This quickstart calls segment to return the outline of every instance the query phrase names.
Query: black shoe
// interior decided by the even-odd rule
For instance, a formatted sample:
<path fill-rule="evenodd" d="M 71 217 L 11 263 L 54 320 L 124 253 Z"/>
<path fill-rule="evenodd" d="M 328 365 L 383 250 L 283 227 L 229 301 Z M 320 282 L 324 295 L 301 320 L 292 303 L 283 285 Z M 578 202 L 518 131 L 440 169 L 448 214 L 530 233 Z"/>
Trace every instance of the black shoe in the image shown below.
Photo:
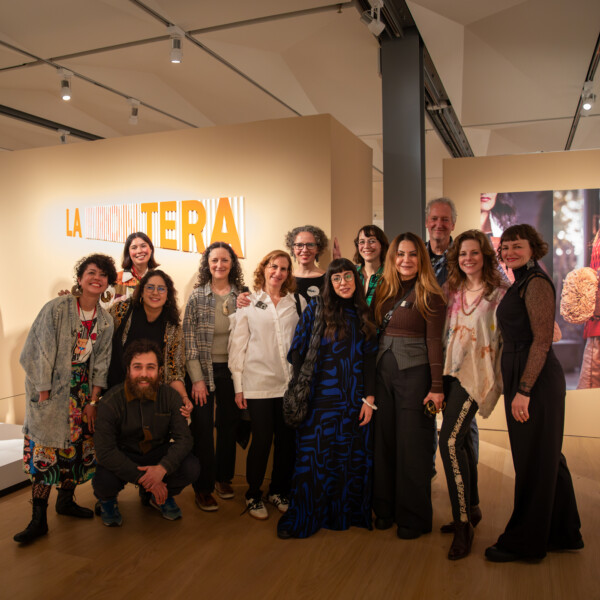
<path fill-rule="evenodd" d="M 397 531 L 397 536 L 401 539 L 415 539 L 421 536 L 423 532 L 419 530 L 401 526 L 398 526 Z"/>
<path fill-rule="evenodd" d="M 279 529 L 278 527 L 277 532 L 277 536 L 281 539 L 288 539 L 292 538 L 292 535 L 288 530 L 284 529 Z"/>
<path fill-rule="evenodd" d="M 510 562 L 522 559 L 522 557 L 515 553 L 502 549 L 495 545 L 488 547 L 485 551 L 485 556 L 489 561 L 496 562 Z"/>
<path fill-rule="evenodd" d="M 46 515 L 47 511 L 47 501 L 37 498 L 33 500 L 32 519 L 26 528 L 26 529 L 14 535 L 13 540 L 19 543 L 27 544 L 48 533 L 47 519 Z"/>
<path fill-rule="evenodd" d="M 74 500 L 74 489 L 58 489 L 58 495 L 56 503 L 56 512 L 61 515 L 70 516 L 78 518 L 82 518 L 89 519 L 93 518 L 94 514 L 92 510 L 77 505 Z"/>
<path fill-rule="evenodd" d="M 454 538 L 448 553 L 448 559 L 453 560 L 458 560 L 466 557 L 470 554 L 474 533 L 473 526 L 468 522 L 461 522 L 455 524 Z"/>
<path fill-rule="evenodd" d="M 392 517 L 386 518 L 381 517 L 377 517 L 375 520 L 374 525 L 376 529 L 382 530 L 386 530 L 392 527 L 394 523 L 394 519 Z"/>

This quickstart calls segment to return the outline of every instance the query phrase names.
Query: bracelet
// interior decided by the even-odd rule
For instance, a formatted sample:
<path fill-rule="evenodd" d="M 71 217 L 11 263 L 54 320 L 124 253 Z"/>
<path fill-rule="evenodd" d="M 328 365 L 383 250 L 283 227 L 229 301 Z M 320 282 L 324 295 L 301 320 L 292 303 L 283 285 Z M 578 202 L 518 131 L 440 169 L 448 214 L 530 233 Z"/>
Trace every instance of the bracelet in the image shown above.
<path fill-rule="evenodd" d="M 375 405 L 369 402 L 364 398 L 362 398 L 362 402 L 371 408 L 371 409 L 376 410 L 379 408 Z"/>
<path fill-rule="evenodd" d="M 95 399 L 97 400 L 91 400 L 89 403 L 90 406 L 95 406 L 99 404 L 99 399 Z"/>

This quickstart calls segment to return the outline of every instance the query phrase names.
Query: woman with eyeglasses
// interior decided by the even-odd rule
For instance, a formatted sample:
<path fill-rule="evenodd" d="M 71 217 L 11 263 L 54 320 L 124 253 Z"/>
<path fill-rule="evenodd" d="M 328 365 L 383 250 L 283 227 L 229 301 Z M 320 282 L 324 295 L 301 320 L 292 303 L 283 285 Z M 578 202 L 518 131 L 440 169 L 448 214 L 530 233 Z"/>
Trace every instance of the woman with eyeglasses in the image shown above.
<path fill-rule="evenodd" d="M 396 524 L 398 538 L 412 539 L 432 530 L 431 479 L 431 453 L 434 441 L 435 415 L 442 407 L 444 398 L 442 373 L 443 359 L 442 335 L 445 321 L 445 302 L 443 293 L 437 282 L 424 242 L 415 234 L 408 232 L 397 236 L 392 242 L 387 253 L 383 276 L 374 298 L 375 317 L 381 333 L 377 363 L 377 379 L 376 396 L 379 409 L 375 421 L 374 495 L 373 509 L 376 515 L 375 528 L 387 529 Z"/>
<path fill-rule="evenodd" d="M 243 274 L 239 260 L 229 243 L 217 241 L 209 245 L 202 254 L 196 286 L 189 298 L 186 306 L 183 327 L 185 338 L 186 366 L 188 372 L 187 385 L 194 406 L 191 416 L 191 429 L 194 440 L 194 454 L 199 459 L 201 467 L 200 477 L 193 484 L 196 505 L 203 511 L 210 512 L 219 510 L 219 505 L 213 494 L 214 490 L 221 499 L 228 500 L 234 498 L 232 483 L 236 459 L 236 436 L 242 425 L 242 413 L 235 403 L 235 394 L 231 373 L 228 366 L 228 348 L 230 333 L 230 319 L 236 310 L 236 300 L 244 286 Z M 215 413 L 216 417 L 216 450 L 214 441 Z"/>
<path fill-rule="evenodd" d="M 185 389 L 184 381 L 185 375 L 185 357 L 182 328 L 180 322 L 180 313 L 177 303 L 176 291 L 171 277 L 161 270 L 153 270 L 147 272 L 141 279 L 131 298 L 115 303 L 110 310 L 114 323 L 113 347 L 108 380 L 109 387 L 122 383 L 126 375 L 123 360 L 125 348 L 134 340 L 147 339 L 157 343 L 163 351 L 164 361 L 160 382 L 169 384 L 181 395 L 183 406 L 182 414 L 187 417 L 191 411 L 192 406 Z"/>
<path fill-rule="evenodd" d="M 295 431 L 283 422 L 282 399 L 291 377 L 291 368 L 286 359 L 287 354 L 298 319 L 306 304 L 303 298 L 295 293 L 295 282 L 291 270 L 291 258 L 284 250 L 273 250 L 262 259 L 254 273 L 254 293 L 249 296 L 250 305 L 237 311 L 229 345 L 229 364 L 235 388 L 235 400 L 238 407 L 249 411 L 252 431 L 251 444 L 247 454 L 246 475 L 249 488 L 246 493 L 246 502 L 249 515 L 260 520 L 268 519 L 268 511 L 264 505 L 261 487 L 264 479 L 271 446 L 274 445 L 273 468 L 267 498 L 281 513 L 287 510 L 294 459 Z"/>
<path fill-rule="evenodd" d="M 496 317 L 496 310 L 507 289 L 498 270 L 496 256 L 488 237 L 480 230 L 470 230 L 458 235 L 447 254 L 448 277 L 445 288 L 448 294 L 447 314 L 444 339 L 445 343 L 444 386 L 446 404 L 439 442 L 452 509 L 453 521 L 441 528 L 442 532 L 455 534 L 447 557 L 451 560 L 463 559 L 470 553 L 475 527 L 483 517 L 479 505 L 477 464 L 470 434 L 471 423 L 478 410 L 483 417 L 488 417 L 494 408 L 502 391 L 500 368 L 501 340 Z"/>
<path fill-rule="evenodd" d="M 370 423 L 375 407 L 375 360 L 377 344 L 375 327 L 371 320 L 361 283 L 354 265 L 348 259 L 336 259 L 329 264 L 321 297 L 311 300 L 297 327 L 288 356 L 297 376 L 306 361 L 313 366 L 307 416 L 297 431 L 295 464 L 289 509 L 277 524 L 279 538 L 309 537 L 321 529 L 344 530 L 354 526 L 371 529 L 372 467 L 372 432 Z"/>
<path fill-rule="evenodd" d="M 355 249 L 355 254 L 353 258 L 365 293 L 365 298 L 368 305 L 370 305 L 374 297 L 376 288 L 380 281 L 383 274 L 383 267 L 389 245 L 388 239 L 383 231 L 375 225 L 364 225 L 359 231 L 357 236 L 354 241 Z"/>

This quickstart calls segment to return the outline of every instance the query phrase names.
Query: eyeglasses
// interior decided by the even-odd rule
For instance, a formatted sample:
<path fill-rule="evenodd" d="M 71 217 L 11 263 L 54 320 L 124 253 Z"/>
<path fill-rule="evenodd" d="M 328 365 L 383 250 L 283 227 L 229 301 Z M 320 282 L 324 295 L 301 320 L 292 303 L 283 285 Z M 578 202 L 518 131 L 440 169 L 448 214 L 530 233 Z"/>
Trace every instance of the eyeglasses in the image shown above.
<path fill-rule="evenodd" d="M 331 276 L 331 281 L 334 285 L 338 285 L 341 284 L 342 280 L 344 280 L 348 282 L 353 281 L 355 275 L 351 272 L 347 272 L 343 274 L 335 274 Z"/>
<path fill-rule="evenodd" d="M 362 239 L 358 241 L 358 245 L 359 247 L 364 246 L 375 246 L 378 242 L 379 241 L 375 238 L 372 238 L 368 239 Z"/>
<path fill-rule="evenodd" d="M 151 293 L 158 291 L 158 293 L 163 294 L 167 292 L 167 287 L 160 285 L 157 286 L 153 284 L 149 284 L 145 286 L 145 290 L 149 291 Z"/>
<path fill-rule="evenodd" d="M 302 248 L 306 247 L 306 249 L 311 250 L 315 249 L 318 245 L 315 243 L 294 243 L 293 246 L 294 249 L 299 250 L 304 249 Z"/>

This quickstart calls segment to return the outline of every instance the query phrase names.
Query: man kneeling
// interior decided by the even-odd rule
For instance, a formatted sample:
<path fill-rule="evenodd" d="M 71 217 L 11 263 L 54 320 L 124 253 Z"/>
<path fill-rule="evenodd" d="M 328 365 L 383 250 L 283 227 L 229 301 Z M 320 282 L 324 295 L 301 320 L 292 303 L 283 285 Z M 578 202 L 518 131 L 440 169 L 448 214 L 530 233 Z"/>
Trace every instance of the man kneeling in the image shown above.
<path fill-rule="evenodd" d="M 157 508 L 165 519 L 174 520 L 181 518 L 182 514 L 173 497 L 198 478 L 200 469 L 198 461 L 191 453 L 193 442 L 186 420 L 179 412 L 182 404 L 180 395 L 168 385 L 159 383 L 160 366 L 163 361 L 161 349 L 155 343 L 147 340 L 136 340 L 127 347 L 124 358 L 127 374 L 125 382 L 110 389 L 99 402 L 94 438 L 98 465 L 92 484 L 100 505 L 102 521 L 107 526 L 120 526 L 122 521 L 117 502 L 117 495 L 128 482 L 139 485 L 142 504 Z"/>

